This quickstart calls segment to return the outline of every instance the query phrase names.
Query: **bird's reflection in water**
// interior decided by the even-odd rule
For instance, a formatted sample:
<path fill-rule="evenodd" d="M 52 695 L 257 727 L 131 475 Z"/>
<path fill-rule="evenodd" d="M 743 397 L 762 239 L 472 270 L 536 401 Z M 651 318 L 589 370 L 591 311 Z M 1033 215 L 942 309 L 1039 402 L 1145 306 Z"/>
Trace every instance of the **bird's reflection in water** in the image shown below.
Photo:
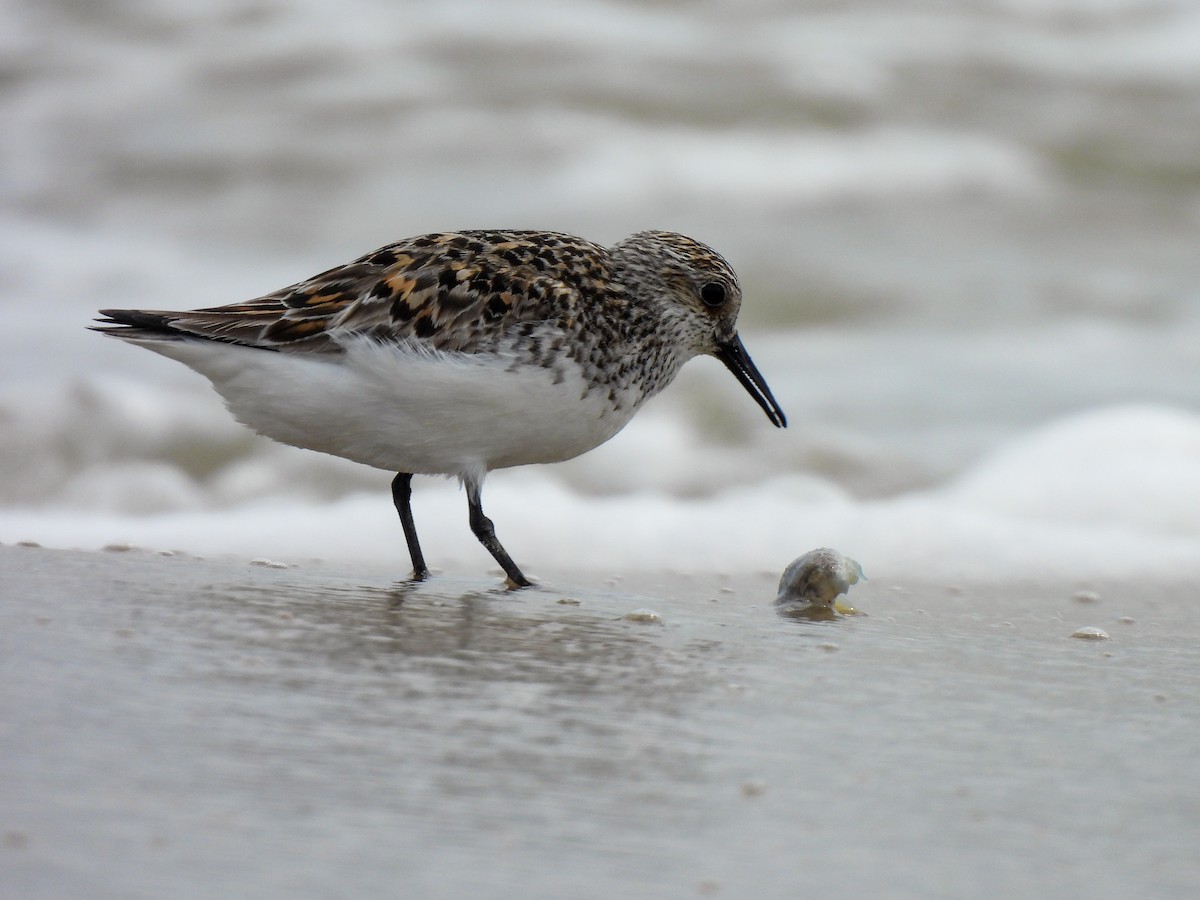
<path fill-rule="evenodd" d="M 318 672 L 324 665 L 341 670 L 371 670 L 404 678 L 436 674 L 447 690 L 455 684 L 543 683 L 557 696 L 605 690 L 632 698 L 641 706 L 666 708 L 700 689 L 696 673 L 719 648 L 711 642 L 694 641 L 664 653 L 661 631 L 627 623 L 598 601 L 581 605 L 558 604 L 559 595 L 549 588 L 514 592 L 476 580 L 439 577 L 428 581 L 349 586 L 310 578 L 280 579 L 272 585 L 231 585 L 209 596 L 220 608 L 211 619 L 218 637 L 259 656 L 269 654 L 281 669 Z"/>

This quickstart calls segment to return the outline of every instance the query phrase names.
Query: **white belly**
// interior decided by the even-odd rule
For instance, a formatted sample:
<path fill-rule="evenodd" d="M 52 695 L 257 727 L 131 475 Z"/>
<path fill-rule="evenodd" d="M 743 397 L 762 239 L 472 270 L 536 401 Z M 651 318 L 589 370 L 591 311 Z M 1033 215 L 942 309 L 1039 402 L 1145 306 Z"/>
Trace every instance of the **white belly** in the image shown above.
<path fill-rule="evenodd" d="M 281 443 L 323 452 L 390 471 L 424 474 L 478 475 L 495 468 L 565 460 L 592 449 L 617 433 L 629 420 L 642 399 L 632 393 L 619 411 L 613 409 L 606 387 L 586 392 L 582 374 L 572 365 L 557 385 L 550 370 L 531 365 L 507 371 L 508 360 L 486 355 L 433 353 L 363 342 L 336 356 L 276 352 L 214 342 L 154 342 L 142 345 L 180 361 L 208 377 L 238 421 Z"/>

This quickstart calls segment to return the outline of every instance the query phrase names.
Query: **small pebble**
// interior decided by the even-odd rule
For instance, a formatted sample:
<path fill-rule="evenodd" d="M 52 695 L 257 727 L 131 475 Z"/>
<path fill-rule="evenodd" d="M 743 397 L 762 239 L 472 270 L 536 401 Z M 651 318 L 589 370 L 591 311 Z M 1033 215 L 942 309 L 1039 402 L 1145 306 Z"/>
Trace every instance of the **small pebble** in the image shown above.
<path fill-rule="evenodd" d="M 263 558 L 258 558 L 250 561 L 250 565 L 254 566 L 271 568 L 276 569 L 285 569 L 289 568 L 289 565 L 285 563 L 273 561 Z"/>
<path fill-rule="evenodd" d="M 3 844 L 6 848 L 13 849 L 23 849 L 29 844 L 29 838 L 26 832 L 14 830 L 6 831 L 3 837 Z"/>
<path fill-rule="evenodd" d="M 1118 623 L 1129 625 L 1135 623 L 1135 618 L 1128 616 L 1123 616 L 1118 619 Z"/>
<path fill-rule="evenodd" d="M 1087 626 L 1079 629 L 1072 633 L 1071 637 L 1083 640 L 1100 641 L 1109 639 L 1109 635 L 1100 628 L 1092 626 Z"/>
<path fill-rule="evenodd" d="M 105 552 L 129 552 L 135 549 L 134 545 L 127 543 L 112 543 L 106 545 L 101 549 Z"/>
<path fill-rule="evenodd" d="M 564 597 L 556 601 L 558 605 L 566 605 L 577 606 L 581 605 L 581 601 L 577 599 Z"/>
<path fill-rule="evenodd" d="M 647 608 L 642 608 L 626 613 L 623 617 L 625 620 L 643 623 L 661 623 L 663 618 L 656 612 Z"/>
<path fill-rule="evenodd" d="M 1089 590 L 1080 590 L 1073 594 L 1071 598 L 1074 602 L 1085 604 L 1093 604 L 1099 602 L 1100 596 L 1097 592 Z"/>
<path fill-rule="evenodd" d="M 741 792 L 744 797 L 750 798 L 760 796 L 765 793 L 767 786 L 765 782 L 757 780 L 745 781 L 741 786 Z"/>

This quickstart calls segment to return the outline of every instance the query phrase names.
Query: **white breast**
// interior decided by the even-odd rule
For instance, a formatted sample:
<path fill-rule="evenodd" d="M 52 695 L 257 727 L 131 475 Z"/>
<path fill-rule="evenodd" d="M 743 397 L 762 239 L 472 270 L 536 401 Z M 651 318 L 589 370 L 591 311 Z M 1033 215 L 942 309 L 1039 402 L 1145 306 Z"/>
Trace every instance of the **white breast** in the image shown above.
<path fill-rule="evenodd" d="M 146 342 L 144 346 L 180 361 L 209 378 L 237 420 L 279 442 L 335 455 L 382 469 L 422 474 L 481 475 L 489 469 L 565 460 L 587 451 L 612 437 L 629 421 L 642 398 L 631 393 L 619 409 L 614 409 L 606 387 L 589 390 L 578 366 L 569 365 L 556 385 L 554 372 L 539 366 L 510 366 L 511 359 L 494 355 L 432 352 L 393 344 L 358 342 L 341 355 L 282 353 L 215 342 Z"/>

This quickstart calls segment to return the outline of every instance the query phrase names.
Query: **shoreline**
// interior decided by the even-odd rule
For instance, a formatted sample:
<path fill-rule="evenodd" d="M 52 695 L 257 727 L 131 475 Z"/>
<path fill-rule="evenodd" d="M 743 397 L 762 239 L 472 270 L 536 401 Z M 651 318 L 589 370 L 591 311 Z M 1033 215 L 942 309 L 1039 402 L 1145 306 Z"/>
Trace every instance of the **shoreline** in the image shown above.
<path fill-rule="evenodd" d="M 402 879 L 413 895 L 564 896 L 661 895 L 794 896 L 799 893 L 930 896 L 984 885 L 1003 895 L 1185 896 L 1200 877 L 1197 774 L 1190 755 L 1200 738 L 1199 606 L 1194 587 L 1181 583 L 949 585 L 859 583 L 847 599 L 867 615 L 808 622 L 776 613 L 773 575 L 547 573 L 542 587 L 509 592 L 491 575 L 444 574 L 418 586 L 332 565 L 279 568 L 239 560 L 0 546 L 6 691 L 0 696 L 9 777 L 0 782 L 1 883 L 13 896 L 379 895 Z M 1085 625 L 1103 628 L 1109 641 L 1072 639 Z"/>

